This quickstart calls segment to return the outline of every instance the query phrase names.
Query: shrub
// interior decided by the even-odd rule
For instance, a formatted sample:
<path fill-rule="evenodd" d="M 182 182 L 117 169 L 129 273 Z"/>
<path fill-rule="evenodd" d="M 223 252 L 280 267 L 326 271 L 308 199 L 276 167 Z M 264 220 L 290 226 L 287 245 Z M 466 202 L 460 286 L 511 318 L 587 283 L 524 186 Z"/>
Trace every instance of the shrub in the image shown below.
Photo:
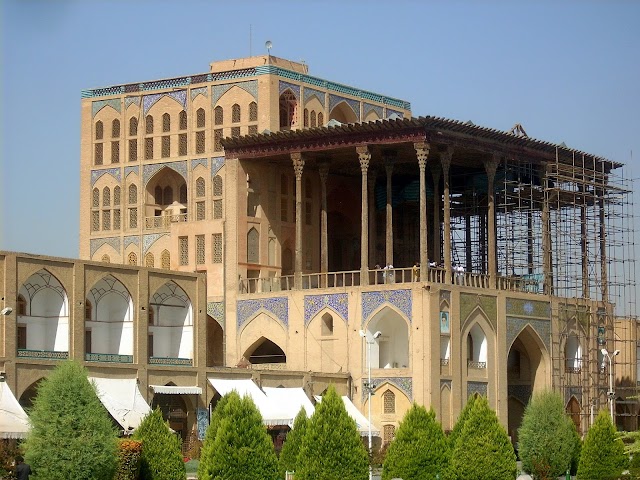
<path fill-rule="evenodd" d="M 558 393 L 547 391 L 534 396 L 525 410 L 521 426 L 518 431 L 519 445 L 519 452 L 523 468 L 528 473 L 541 480 L 554 479 L 565 473 L 570 466 L 576 449 L 576 439 L 577 435 L 574 424 L 565 412 L 563 400 Z"/>
<path fill-rule="evenodd" d="M 460 434 L 456 440 L 451 462 L 454 472 L 459 479 L 470 480 L 490 480 L 515 479 L 517 470 L 516 459 L 513 447 L 504 428 L 500 424 L 495 413 L 489 406 L 485 397 L 480 397 L 475 400 Z"/>
<path fill-rule="evenodd" d="M 219 399 L 217 404 L 211 415 L 210 423 L 205 433 L 205 436 L 201 450 L 198 468 L 198 480 L 211 480 L 213 477 L 210 469 L 214 452 L 214 444 L 220 422 L 223 415 L 222 411 L 232 396 L 240 400 L 237 392 L 233 391 Z"/>
<path fill-rule="evenodd" d="M 30 464 L 35 474 L 30 477 L 34 480 L 42 479 L 51 480 L 112 480 L 117 466 L 117 434 L 108 413 L 99 400 L 94 387 L 88 380 L 86 370 L 78 362 L 66 361 L 59 364 L 41 383 L 30 414 L 31 429 L 25 444 L 26 462 Z"/>
<path fill-rule="evenodd" d="M 382 480 L 389 480 L 395 478 L 401 478 L 405 480 L 434 480 L 438 478 L 444 480 L 449 477 L 450 448 L 440 425 L 437 421 L 433 409 L 427 411 L 424 407 L 414 404 L 406 414 L 398 429 L 395 439 L 391 442 L 383 468 Z"/>
<path fill-rule="evenodd" d="M 306 432 L 308 424 L 308 420 L 305 409 L 301 408 L 294 421 L 292 430 L 288 433 L 280 454 L 279 463 L 279 476 L 284 479 L 286 471 L 293 471 L 297 470 L 298 458 L 304 436 Z"/>
<path fill-rule="evenodd" d="M 582 449 L 577 474 L 578 480 L 605 480 L 619 478 L 628 463 L 624 448 L 624 444 L 617 434 L 607 411 L 603 410 L 599 414 L 587 434 Z"/>
<path fill-rule="evenodd" d="M 180 442 L 176 434 L 172 433 L 165 421 L 164 421 L 161 410 L 157 409 L 146 416 L 134 433 L 133 439 L 142 442 L 142 449 L 140 475 L 140 480 L 171 480 L 184 479 L 186 475 L 185 467 L 182 456 Z"/>
<path fill-rule="evenodd" d="M 139 475 L 142 449 L 142 443 L 138 441 L 127 439 L 122 439 L 118 445 L 118 467 L 113 480 L 137 480 Z"/>
<path fill-rule="evenodd" d="M 261 415 L 250 397 L 240 399 L 237 395 L 229 396 L 228 401 L 221 410 L 211 456 L 206 467 L 212 478 L 216 479 L 251 480 L 276 480 L 278 476 L 278 470 L 277 459 L 271 439 L 263 424 Z M 201 464 L 205 459 L 201 457 Z"/>
<path fill-rule="evenodd" d="M 330 387 L 310 419 L 302 444 L 299 456 L 298 469 L 295 476 L 296 480 L 314 480 L 318 479 L 327 480 L 366 480 L 368 476 L 368 455 L 359 435 L 355 421 L 347 414 L 343 401 L 332 386 Z"/>
<path fill-rule="evenodd" d="M 477 397 L 476 395 L 471 395 L 468 400 L 467 403 L 461 412 L 453 428 L 448 437 L 449 442 L 451 451 L 455 447 L 455 443 L 461 432 Z"/>

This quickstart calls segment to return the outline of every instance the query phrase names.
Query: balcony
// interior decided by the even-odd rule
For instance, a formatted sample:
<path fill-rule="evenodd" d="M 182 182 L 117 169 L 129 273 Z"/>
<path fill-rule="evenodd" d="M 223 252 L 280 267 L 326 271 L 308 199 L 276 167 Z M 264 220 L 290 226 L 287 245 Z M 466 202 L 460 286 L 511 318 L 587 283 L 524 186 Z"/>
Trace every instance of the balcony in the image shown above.
<path fill-rule="evenodd" d="M 193 360 L 189 358 L 162 357 L 149 357 L 148 361 L 149 365 L 179 366 L 193 366 Z"/>
<path fill-rule="evenodd" d="M 486 362 L 472 361 L 469 360 L 467 363 L 468 369 L 479 370 L 484 370 L 488 367 Z"/>
<path fill-rule="evenodd" d="M 95 353 L 85 353 L 85 360 L 89 362 L 114 363 L 133 363 L 133 356 L 131 355 L 107 354 Z"/>
<path fill-rule="evenodd" d="M 65 360 L 69 358 L 69 351 L 52 351 L 40 350 L 18 349 L 17 352 L 17 357 L 20 358 L 38 359 L 51 360 Z"/>
<path fill-rule="evenodd" d="M 180 213 L 182 214 L 163 215 L 159 216 L 147 217 L 145 219 L 145 230 L 153 230 L 168 231 L 172 223 L 187 222 L 187 213 Z"/>

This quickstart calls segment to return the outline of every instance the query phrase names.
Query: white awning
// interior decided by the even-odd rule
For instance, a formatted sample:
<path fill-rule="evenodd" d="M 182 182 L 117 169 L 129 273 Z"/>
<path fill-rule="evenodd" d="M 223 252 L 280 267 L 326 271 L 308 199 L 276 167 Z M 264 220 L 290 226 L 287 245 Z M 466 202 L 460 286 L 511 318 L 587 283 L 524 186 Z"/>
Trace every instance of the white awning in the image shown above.
<path fill-rule="evenodd" d="M 138 388 L 137 381 L 135 378 L 126 379 L 90 377 L 90 379 L 95 385 L 98 396 L 102 403 L 112 416 L 121 426 L 126 433 L 130 433 L 138 427 L 144 418 L 151 410 Z"/>
<path fill-rule="evenodd" d="M 154 392 L 158 394 L 174 394 L 179 395 L 183 394 L 192 395 L 202 395 L 202 388 L 197 386 L 181 386 L 159 385 L 150 385 Z"/>
<path fill-rule="evenodd" d="M 314 407 L 312 403 L 305 392 L 302 388 L 263 387 L 264 392 L 270 400 L 292 414 L 294 420 L 302 407 L 305 411 L 308 418 L 314 413 Z M 292 426 L 293 422 L 289 425 Z"/>
<path fill-rule="evenodd" d="M 5 381 L 0 381 L 0 438 L 5 439 L 14 439 L 25 438 L 30 427 L 28 417 L 8 386 Z"/>
<path fill-rule="evenodd" d="M 369 424 L 368 420 L 357 408 L 347 396 L 341 396 L 346 410 L 350 417 L 355 420 L 358 430 L 361 436 L 367 436 L 369 429 Z M 380 437 L 380 431 L 372 423 L 371 425 L 372 436 Z M 322 397 L 320 396 L 315 396 L 316 402 L 322 402 Z"/>
<path fill-rule="evenodd" d="M 214 389 L 222 396 L 235 390 L 241 397 L 248 396 L 251 398 L 260 412 L 263 419 L 263 424 L 268 426 L 291 425 L 297 413 L 288 411 L 282 406 L 271 400 L 267 396 L 251 379 L 231 379 L 209 378 L 209 381 Z"/>

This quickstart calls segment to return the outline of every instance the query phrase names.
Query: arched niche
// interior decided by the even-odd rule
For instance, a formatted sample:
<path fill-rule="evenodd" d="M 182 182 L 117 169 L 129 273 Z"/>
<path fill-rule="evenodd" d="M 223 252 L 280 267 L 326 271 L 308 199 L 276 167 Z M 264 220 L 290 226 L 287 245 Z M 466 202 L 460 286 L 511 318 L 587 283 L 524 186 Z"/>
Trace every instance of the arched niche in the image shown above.
<path fill-rule="evenodd" d="M 218 322 L 213 318 L 207 314 L 207 366 L 213 367 L 214 366 L 224 366 L 224 333 L 222 328 Z"/>
<path fill-rule="evenodd" d="M 239 346 L 238 351 L 245 359 L 251 363 L 250 357 L 259 346 L 267 340 L 277 346 L 282 352 L 286 352 L 287 348 L 287 334 L 281 323 L 276 319 L 264 311 L 262 311 L 245 323 L 239 335 Z M 272 362 L 263 361 L 260 363 L 282 363 L 280 360 Z M 273 357 L 274 361 L 279 358 Z M 273 355 L 280 355 L 278 352 Z"/>
<path fill-rule="evenodd" d="M 149 340 L 152 344 L 153 356 L 157 357 L 193 359 L 193 314 L 191 301 L 185 292 L 175 282 L 171 281 L 159 287 L 151 296 L 149 307 L 153 312 L 153 325 L 149 324 Z"/>
<path fill-rule="evenodd" d="M 370 345 L 364 344 L 365 348 L 370 348 L 371 362 L 372 368 L 392 369 L 409 367 L 409 322 L 396 310 L 386 305 L 376 312 L 371 318 L 366 327 L 367 341 L 372 342 Z M 378 330 L 382 334 L 377 338 L 373 338 Z"/>
<path fill-rule="evenodd" d="M 286 364 L 286 354 L 280 346 L 266 337 L 261 337 L 244 351 L 243 357 L 252 364 Z"/>
<path fill-rule="evenodd" d="M 345 101 L 339 103 L 332 109 L 330 113 L 329 120 L 336 120 L 339 122 L 344 124 L 349 123 L 356 123 L 358 120 L 356 113 L 353 110 Z"/>

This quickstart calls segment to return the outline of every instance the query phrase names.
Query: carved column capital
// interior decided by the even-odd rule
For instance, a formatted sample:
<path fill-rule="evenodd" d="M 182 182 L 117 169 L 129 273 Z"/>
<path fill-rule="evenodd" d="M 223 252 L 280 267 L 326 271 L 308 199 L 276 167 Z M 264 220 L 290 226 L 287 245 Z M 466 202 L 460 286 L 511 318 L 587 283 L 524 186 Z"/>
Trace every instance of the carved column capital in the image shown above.
<path fill-rule="evenodd" d="M 421 170 L 425 168 L 430 149 L 430 144 L 425 142 L 418 142 L 413 144 L 415 148 L 419 166 Z"/>
<path fill-rule="evenodd" d="M 484 161 L 485 170 L 489 178 L 494 179 L 498 164 L 500 163 L 501 157 L 497 154 L 493 154 L 490 159 Z"/>
<path fill-rule="evenodd" d="M 440 160 L 442 167 L 444 175 L 448 175 L 451 163 L 454 150 L 453 146 L 448 146 L 446 150 L 440 153 Z"/>
<path fill-rule="evenodd" d="M 330 165 L 328 161 L 323 161 L 318 164 L 319 174 L 320 178 L 322 182 L 326 182 L 326 181 L 328 177 L 329 169 Z"/>
<path fill-rule="evenodd" d="M 358 155 L 361 169 L 362 173 L 366 173 L 371 159 L 371 154 L 367 145 L 361 146 L 356 147 L 356 151 Z"/>
<path fill-rule="evenodd" d="M 296 178 L 297 179 L 301 179 L 305 163 L 304 157 L 301 152 L 294 152 L 290 154 L 292 161 Z"/>

